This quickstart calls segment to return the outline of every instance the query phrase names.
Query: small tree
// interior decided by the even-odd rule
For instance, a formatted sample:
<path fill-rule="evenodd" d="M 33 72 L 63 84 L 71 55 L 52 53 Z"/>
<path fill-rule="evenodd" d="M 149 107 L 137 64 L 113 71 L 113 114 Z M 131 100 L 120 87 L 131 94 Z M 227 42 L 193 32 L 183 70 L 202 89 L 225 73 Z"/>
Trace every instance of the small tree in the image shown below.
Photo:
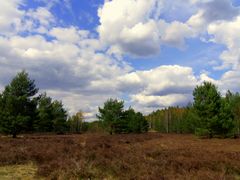
<path fill-rule="evenodd" d="M 219 119 L 221 126 L 219 126 L 218 130 L 219 134 L 221 134 L 225 136 L 230 135 L 234 135 L 234 121 L 233 104 L 233 95 L 229 90 L 226 94 L 226 96 L 222 98 L 221 102 L 221 106 L 220 110 Z"/>
<path fill-rule="evenodd" d="M 229 90 L 226 95 L 225 101 L 229 102 L 228 103 L 228 112 L 226 112 L 228 117 L 231 116 L 231 119 L 233 119 L 234 131 L 234 133 L 238 135 L 239 137 L 240 133 L 240 97 L 239 93 L 235 93 L 235 94 L 230 92 Z"/>
<path fill-rule="evenodd" d="M 52 110 L 53 122 L 53 128 L 54 132 L 59 133 L 57 134 L 62 134 L 66 132 L 67 128 L 67 112 L 64 108 L 62 102 L 55 100 L 52 104 L 53 112 Z"/>
<path fill-rule="evenodd" d="M 144 116 L 139 112 L 135 113 L 134 109 L 130 108 L 128 110 L 124 111 L 123 109 L 124 105 L 124 101 L 112 100 L 114 99 L 110 99 L 104 103 L 104 107 L 103 108 L 99 108 L 99 113 L 97 116 L 103 123 L 105 125 L 105 129 L 106 129 L 111 133 L 109 134 L 116 133 L 138 133 L 147 132 L 148 130 L 148 123 Z"/>
<path fill-rule="evenodd" d="M 76 133 L 81 133 L 83 130 L 84 118 L 83 113 L 80 109 L 80 111 L 76 113 L 76 114 L 69 118 L 68 123 L 70 127 L 70 131 Z"/>
<path fill-rule="evenodd" d="M 129 132 L 136 133 L 140 133 L 147 132 L 148 130 L 148 122 L 145 118 L 142 113 L 138 112 L 137 113 L 133 110 L 135 109 L 130 108 L 124 112 L 125 114 L 127 129 L 126 127 L 128 133 Z"/>
<path fill-rule="evenodd" d="M 41 95 L 38 103 L 37 112 L 38 115 L 34 125 L 36 131 L 41 132 L 49 132 L 53 131 L 53 109 L 52 100 L 49 96 L 48 98 L 45 92 L 44 94 Z"/>
<path fill-rule="evenodd" d="M 37 102 L 36 98 L 33 98 L 39 90 L 35 86 L 34 80 L 30 79 L 24 70 L 16 75 L 13 79 L 10 84 L 6 86 L 1 96 L 1 103 L 0 107 L 1 115 L 0 123 L 1 131 L 8 134 L 12 134 L 14 138 L 22 131 L 33 130 L 33 122 L 36 116 L 36 108 Z"/>
<path fill-rule="evenodd" d="M 193 92 L 194 100 L 193 107 L 200 120 L 197 125 L 197 130 L 200 135 L 201 131 L 205 133 L 203 134 L 208 134 L 211 136 L 210 137 L 215 133 L 219 134 L 219 130 L 221 126 L 222 126 L 218 116 L 220 111 L 221 103 L 221 98 L 220 94 L 217 89 L 217 87 L 213 84 L 209 82 L 205 82 L 201 85 L 196 87 Z"/>
<path fill-rule="evenodd" d="M 234 101 L 232 102 L 234 102 L 232 107 L 234 108 L 232 110 L 233 112 L 235 125 L 237 134 L 238 134 L 239 137 L 240 135 L 240 96 L 237 92 L 234 97 Z"/>
<path fill-rule="evenodd" d="M 119 101 L 116 99 L 109 99 L 104 103 L 104 107 L 102 108 L 99 107 L 99 114 L 97 114 L 97 118 L 101 121 L 103 121 L 104 126 L 110 134 L 112 134 L 118 131 L 120 123 L 121 124 L 122 124 L 123 116 L 123 111 L 124 103 L 123 101 Z"/>

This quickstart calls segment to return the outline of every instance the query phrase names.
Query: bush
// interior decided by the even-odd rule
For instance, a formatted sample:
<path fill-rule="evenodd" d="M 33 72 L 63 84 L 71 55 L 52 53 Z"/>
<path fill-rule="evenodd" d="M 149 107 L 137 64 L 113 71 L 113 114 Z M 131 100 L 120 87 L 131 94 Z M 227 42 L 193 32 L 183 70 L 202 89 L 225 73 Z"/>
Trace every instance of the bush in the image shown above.
<path fill-rule="evenodd" d="M 211 134 L 209 130 L 208 129 L 200 128 L 196 128 L 195 131 L 195 135 L 199 136 L 200 137 L 207 137 L 207 138 L 211 137 Z"/>

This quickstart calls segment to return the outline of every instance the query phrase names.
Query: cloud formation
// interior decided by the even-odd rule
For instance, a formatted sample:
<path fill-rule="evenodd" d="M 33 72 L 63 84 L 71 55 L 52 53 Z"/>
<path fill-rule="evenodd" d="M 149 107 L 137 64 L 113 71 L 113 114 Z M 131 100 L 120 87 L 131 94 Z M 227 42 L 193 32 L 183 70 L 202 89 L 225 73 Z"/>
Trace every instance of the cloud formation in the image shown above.
<path fill-rule="evenodd" d="M 115 0 L 113 1 L 106 1 L 102 7 L 100 8 L 98 13 L 100 20 L 100 24 L 98 28 L 99 35 L 101 40 L 106 43 L 118 49 L 118 52 L 125 53 L 129 53 L 133 55 L 140 56 L 150 56 L 159 53 L 161 44 L 177 47 L 181 49 L 185 46 L 184 39 L 190 37 L 193 35 L 188 25 L 177 21 L 170 22 L 166 22 L 165 20 L 160 18 L 162 8 L 164 1 L 150 0 L 151 1 L 133 0 L 124 1 L 120 0 Z"/>
<path fill-rule="evenodd" d="M 77 25 L 62 26 L 57 16 L 52 13 L 52 7 L 60 3 L 56 1 L 49 3 L 43 0 L 47 5 L 34 8 L 24 8 L 24 1 L 11 0 L 13 1 L 0 1 L 0 91 L 16 73 L 23 69 L 27 70 L 42 90 L 57 99 L 61 99 L 72 114 L 80 109 L 87 113 L 88 119 L 94 119 L 98 105 L 102 105 L 105 100 L 111 97 L 124 98 L 128 104 L 146 113 L 158 108 L 176 105 L 185 105 L 192 100 L 192 91 L 196 85 L 205 80 L 215 82 L 223 93 L 228 89 L 239 92 L 239 84 L 235 83 L 240 77 L 240 34 L 235 32 L 240 32 L 240 18 L 239 7 L 234 7 L 231 0 L 190 0 L 184 1 L 151 0 L 147 1 L 137 0 L 119 0 L 105 1 L 98 11 L 99 23 L 96 27 L 96 32 L 91 29 L 83 29 Z M 222 75 L 218 78 L 211 78 L 210 75 L 201 70 L 197 75 L 194 68 L 180 65 L 176 62 L 171 65 L 163 65 L 168 63 L 168 59 L 154 67 L 138 70 L 128 62 L 127 57 L 136 58 L 143 57 L 148 59 L 161 53 L 161 47 L 176 48 L 188 53 L 187 48 L 189 39 L 206 39 L 204 43 L 221 44 L 226 48 L 219 54 L 219 58 L 222 62 L 221 66 L 212 65 L 215 70 L 223 70 Z"/>

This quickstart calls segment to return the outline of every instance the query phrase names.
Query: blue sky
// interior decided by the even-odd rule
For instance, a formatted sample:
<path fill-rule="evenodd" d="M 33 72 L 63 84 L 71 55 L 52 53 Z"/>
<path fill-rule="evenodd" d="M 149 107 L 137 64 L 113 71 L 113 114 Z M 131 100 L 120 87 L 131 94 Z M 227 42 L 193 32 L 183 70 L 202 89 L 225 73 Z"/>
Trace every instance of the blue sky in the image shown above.
<path fill-rule="evenodd" d="M 23 69 L 27 70 L 42 92 L 46 91 L 49 96 L 63 101 L 70 114 L 80 110 L 84 111 L 87 119 L 91 120 L 95 119 L 97 107 L 102 105 L 108 98 L 115 98 L 124 99 L 127 104 L 146 114 L 159 108 L 176 105 L 185 105 L 192 100 L 192 91 L 195 86 L 205 81 L 210 81 L 216 84 L 223 95 L 229 89 L 235 92 L 240 90 L 239 78 L 240 74 L 240 13 L 240 0 L 175 0 L 171 1 L 165 0 L 82 0 L 35 0 L 31 1 L 23 0 L 0 1 L 0 91 L 8 83 L 15 74 Z"/>

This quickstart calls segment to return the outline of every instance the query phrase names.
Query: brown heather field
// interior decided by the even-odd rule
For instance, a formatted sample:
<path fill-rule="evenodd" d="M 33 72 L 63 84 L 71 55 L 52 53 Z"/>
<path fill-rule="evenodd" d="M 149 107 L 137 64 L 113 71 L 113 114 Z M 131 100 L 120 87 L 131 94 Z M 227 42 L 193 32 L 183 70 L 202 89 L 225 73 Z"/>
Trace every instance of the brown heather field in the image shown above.
<path fill-rule="evenodd" d="M 114 135 L 94 134 L 72 135 L 57 136 L 51 135 L 28 135 L 15 139 L 4 137 L 0 137 L 0 179 L 59 179 L 158 179 L 235 179 L 240 179 L 240 139 L 200 139 L 191 135 L 183 135 L 151 133 L 145 134 L 133 135 Z"/>

